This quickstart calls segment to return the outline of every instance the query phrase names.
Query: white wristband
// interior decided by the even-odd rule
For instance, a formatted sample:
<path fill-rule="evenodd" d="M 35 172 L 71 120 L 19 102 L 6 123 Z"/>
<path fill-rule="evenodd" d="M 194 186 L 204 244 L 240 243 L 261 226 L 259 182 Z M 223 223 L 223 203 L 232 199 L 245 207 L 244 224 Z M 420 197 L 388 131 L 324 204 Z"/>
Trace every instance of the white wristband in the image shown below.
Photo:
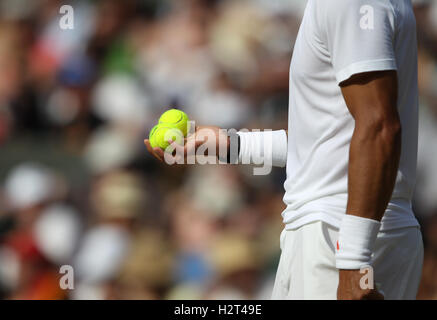
<path fill-rule="evenodd" d="M 270 164 L 274 167 L 285 167 L 287 160 L 287 135 L 284 129 L 277 131 L 249 132 L 241 131 L 237 133 L 240 137 L 240 142 L 239 163 L 244 164 L 253 164 L 257 165 L 266 164 Z"/>
<path fill-rule="evenodd" d="M 358 270 L 371 264 L 371 257 L 373 250 L 373 246 L 376 240 L 380 227 L 381 223 L 375 220 L 360 217 L 347 214 L 342 219 L 339 232 L 336 255 L 336 267 L 339 269 Z"/>

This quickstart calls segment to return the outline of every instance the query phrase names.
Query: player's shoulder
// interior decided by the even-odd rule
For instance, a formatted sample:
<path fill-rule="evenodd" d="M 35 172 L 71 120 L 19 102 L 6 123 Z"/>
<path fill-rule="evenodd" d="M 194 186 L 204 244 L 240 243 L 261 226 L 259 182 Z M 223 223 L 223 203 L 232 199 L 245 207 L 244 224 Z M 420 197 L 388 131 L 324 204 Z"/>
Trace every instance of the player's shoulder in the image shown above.
<path fill-rule="evenodd" d="M 376 10 L 385 10 L 393 12 L 394 10 L 393 6 L 397 6 L 401 3 L 405 2 L 409 2 L 409 0 L 328 0 L 312 0 L 314 3 L 314 7 L 331 15 L 336 16 L 340 15 L 343 13 L 357 12 L 364 11 L 365 8 L 372 8 Z"/>
<path fill-rule="evenodd" d="M 322 0 L 313 0 L 316 7 L 322 10 L 328 10 L 334 12 L 336 11 L 353 9 L 361 6 L 365 3 L 369 4 L 370 3 L 375 2 L 375 0 L 367 0 L 369 1 L 363 0 L 328 0 L 330 1 Z"/>
<path fill-rule="evenodd" d="M 330 24 L 352 24 L 361 19 L 364 15 L 373 17 L 382 21 L 386 19 L 390 21 L 395 21 L 400 12 L 405 11 L 400 8 L 405 7 L 407 2 L 411 2 L 408 0 L 328 0 L 312 0 L 314 9 L 317 11 L 317 16 L 329 25 Z"/>

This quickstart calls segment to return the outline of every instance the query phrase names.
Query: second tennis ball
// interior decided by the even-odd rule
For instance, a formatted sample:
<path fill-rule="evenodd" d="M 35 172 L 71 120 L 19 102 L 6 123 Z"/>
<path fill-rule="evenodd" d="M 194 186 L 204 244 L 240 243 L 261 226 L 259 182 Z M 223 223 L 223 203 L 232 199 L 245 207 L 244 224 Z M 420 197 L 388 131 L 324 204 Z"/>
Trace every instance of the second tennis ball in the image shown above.
<path fill-rule="evenodd" d="M 189 119 L 186 113 L 180 110 L 176 109 L 170 109 L 162 114 L 159 120 L 159 125 L 166 125 L 166 126 L 179 129 L 182 133 L 184 137 L 186 137 L 188 132 L 189 132 Z"/>
<path fill-rule="evenodd" d="M 149 138 L 150 146 L 151 144 L 152 148 L 154 148 L 158 147 L 157 142 L 156 144 L 155 135 L 154 137 L 155 132 L 158 127 L 158 125 L 155 125 L 151 130 L 149 134 Z"/>
<path fill-rule="evenodd" d="M 152 128 L 149 136 L 149 140 L 152 148 L 158 147 L 164 150 L 169 146 L 169 140 L 174 141 L 182 146 L 184 138 L 182 131 L 177 128 L 170 127 L 163 124 L 159 124 Z"/>

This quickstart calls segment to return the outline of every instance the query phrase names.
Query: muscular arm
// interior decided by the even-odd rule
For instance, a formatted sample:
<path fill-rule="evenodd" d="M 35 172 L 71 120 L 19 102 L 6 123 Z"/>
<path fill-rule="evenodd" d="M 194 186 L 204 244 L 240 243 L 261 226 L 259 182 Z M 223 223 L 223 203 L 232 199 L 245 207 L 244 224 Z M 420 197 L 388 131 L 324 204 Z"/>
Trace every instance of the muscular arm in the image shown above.
<path fill-rule="evenodd" d="M 392 194 L 397 174 L 399 164 L 401 147 L 401 126 L 397 109 L 397 76 L 395 71 L 362 73 L 341 84 L 344 99 L 355 121 L 355 128 L 350 146 L 348 181 L 348 193 L 347 214 L 380 221 L 385 211 Z M 378 291 L 369 289 L 363 290 L 359 285 L 362 275 L 359 270 L 340 270 L 339 274 L 338 299 L 381 299 L 382 297 Z"/>
<path fill-rule="evenodd" d="M 342 84 L 342 92 L 347 105 L 355 121 L 355 128 L 350 147 L 348 181 L 348 194 L 347 213 L 362 217 L 380 221 L 385 211 L 392 194 L 398 169 L 401 149 L 401 126 L 397 109 L 397 76 L 395 71 L 365 73 L 357 76 Z"/>

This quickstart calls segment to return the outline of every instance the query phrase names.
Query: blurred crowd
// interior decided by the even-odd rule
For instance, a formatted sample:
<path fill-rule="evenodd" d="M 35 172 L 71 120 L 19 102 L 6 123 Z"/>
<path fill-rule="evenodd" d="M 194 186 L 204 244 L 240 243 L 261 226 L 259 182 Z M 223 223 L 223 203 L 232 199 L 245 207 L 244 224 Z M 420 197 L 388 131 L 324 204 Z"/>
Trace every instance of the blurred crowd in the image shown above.
<path fill-rule="evenodd" d="M 288 109 L 288 79 L 291 54 L 306 0 L 103 0 L 99 1 L 17 0 L 0 0 L 0 299 L 269 299 L 280 252 L 279 242 L 285 169 L 274 169 L 269 176 L 253 176 L 251 167 L 218 165 L 167 166 L 158 162 L 146 152 L 143 141 L 161 113 L 170 108 L 181 108 L 198 124 L 235 128 L 286 128 Z M 437 122 L 437 2 L 416 0 L 419 32 L 420 100 L 420 137 L 417 191 L 414 206 L 424 234 L 426 248 L 423 278 L 418 298 L 437 299 Z M 63 30 L 59 24 L 62 4 L 71 4 L 74 10 L 74 29 Z M 62 265 L 72 265 L 74 272 L 74 290 L 63 290 L 59 285 Z"/>

